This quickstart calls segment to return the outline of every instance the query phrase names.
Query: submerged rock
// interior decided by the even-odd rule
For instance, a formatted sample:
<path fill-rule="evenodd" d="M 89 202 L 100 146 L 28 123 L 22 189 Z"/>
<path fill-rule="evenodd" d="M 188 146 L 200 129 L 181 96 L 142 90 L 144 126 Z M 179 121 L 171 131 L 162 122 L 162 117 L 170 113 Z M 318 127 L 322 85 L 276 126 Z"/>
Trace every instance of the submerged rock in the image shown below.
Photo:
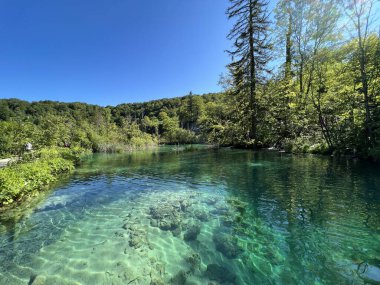
<path fill-rule="evenodd" d="M 174 216 L 172 216 L 161 220 L 161 221 L 158 222 L 158 225 L 161 230 L 170 230 L 172 231 L 176 229 L 180 226 L 181 222 L 181 221 L 178 217 Z"/>
<path fill-rule="evenodd" d="M 150 209 L 149 213 L 152 219 L 151 224 L 152 226 L 156 226 L 163 230 L 170 230 L 172 231 L 179 227 L 181 224 L 182 219 L 180 213 L 180 208 L 169 204 L 160 204 L 162 205 L 154 206 L 150 207 Z"/>
<path fill-rule="evenodd" d="M 138 248 L 142 246 L 143 240 L 138 236 L 132 235 L 130 238 L 129 242 L 129 246 L 131 247 Z"/>
<path fill-rule="evenodd" d="M 235 258 L 240 254 L 243 252 L 242 248 L 238 245 L 237 240 L 237 239 L 227 234 L 220 233 L 216 232 L 213 236 L 213 239 L 216 249 L 227 257 L 230 258 Z"/>
<path fill-rule="evenodd" d="M 229 270 L 228 268 L 214 264 L 209 264 L 205 273 L 208 278 L 213 281 L 216 281 L 222 283 L 230 282 L 232 283 L 236 280 L 236 275 Z"/>
<path fill-rule="evenodd" d="M 181 225 L 180 225 L 173 230 L 172 231 L 173 236 L 178 237 L 181 235 L 182 229 Z"/>
<path fill-rule="evenodd" d="M 169 205 L 163 204 L 165 205 L 152 206 L 150 209 L 149 213 L 153 219 L 158 219 L 156 220 L 162 219 L 169 215 L 171 215 L 172 209 L 173 211 L 172 207 L 167 206 Z"/>
<path fill-rule="evenodd" d="M 185 285 L 187 278 L 187 274 L 184 270 L 180 270 L 176 275 L 171 278 L 170 282 L 174 285 Z"/>
<path fill-rule="evenodd" d="M 145 228 L 138 224 L 128 223 L 127 223 L 122 226 L 122 228 L 126 231 L 125 234 L 118 235 L 119 237 L 123 237 L 127 236 L 129 239 L 128 243 L 130 247 L 132 247 L 136 249 L 145 246 L 149 248 L 150 244 L 147 237 L 147 232 Z"/>
<path fill-rule="evenodd" d="M 190 265 L 190 269 L 192 273 L 193 272 L 200 268 L 201 264 L 201 258 L 199 254 L 194 252 L 195 253 L 191 253 L 186 259 L 186 262 Z"/>
<path fill-rule="evenodd" d="M 29 284 L 32 285 L 44 285 L 46 281 L 46 277 L 42 275 L 38 275 L 36 276 L 32 276 L 30 279 L 30 280 Z"/>
<path fill-rule="evenodd" d="M 179 202 L 180 206 L 180 210 L 183 212 L 184 212 L 191 206 L 191 202 L 189 200 L 185 199 L 184 200 L 180 200 Z"/>
<path fill-rule="evenodd" d="M 184 240 L 187 241 L 191 241 L 196 240 L 198 235 L 199 235 L 201 229 L 199 224 L 191 224 L 188 228 L 186 232 L 184 234 Z"/>
<path fill-rule="evenodd" d="M 155 219 L 151 219 L 150 221 L 150 225 L 153 227 L 158 227 L 158 220 Z"/>
<path fill-rule="evenodd" d="M 196 218 L 201 221 L 207 221 L 209 220 L 209 216 L 207 212 L 205 210 L 201 209 L 197 209 L 193 211 L 195 212 L 193 213 Z"/>

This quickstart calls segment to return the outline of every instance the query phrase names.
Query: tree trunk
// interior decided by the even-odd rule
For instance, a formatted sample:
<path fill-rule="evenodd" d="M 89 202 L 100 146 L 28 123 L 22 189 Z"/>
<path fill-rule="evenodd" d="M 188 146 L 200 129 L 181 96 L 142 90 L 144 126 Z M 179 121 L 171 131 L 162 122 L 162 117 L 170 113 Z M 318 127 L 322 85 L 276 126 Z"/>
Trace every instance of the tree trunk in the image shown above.
<path fill-rule="evenodd" d="M 250 108 L 251 122 L 250 139 L 255 140 L 256 145 L 257 133 L 257 108 L 255 94 L 256 96 L 256 86 L 255 65 L 254 46 L 253 35 L 253 5 L 252 0 L 250 0 L 249 5 L 249 43 L 250 65 L 250 79 L 249 77 L 250 83 L 250 98 L 249 102 Z"/>

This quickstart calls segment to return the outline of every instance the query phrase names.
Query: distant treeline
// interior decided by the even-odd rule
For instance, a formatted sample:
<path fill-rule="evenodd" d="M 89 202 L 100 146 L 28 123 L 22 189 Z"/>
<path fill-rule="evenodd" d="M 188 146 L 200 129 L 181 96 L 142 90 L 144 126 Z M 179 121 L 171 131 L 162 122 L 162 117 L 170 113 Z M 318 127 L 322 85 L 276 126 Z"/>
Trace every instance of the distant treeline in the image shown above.
<path fill-rule="evenodd" d="M 203 142 L 209 143 L 219 141 L 210 137 L 208 132 L 221 122 L 226 113 L 222 108 L 225 94 L 208 94 L 203 96 L 191 95 L 179 98 L 157 100 L 144 103 L 122 104 L 115 107 L 110 106 L 104 107 L 82 103 L 66 103 L 49 101 L 29 102 L 16 99 L 0 99 L 0 155 L 4 156 L 21 154 L 24 150 L 26 143 L 30 142 L 36 148 L 60 146 L 61 147 L 71 147 L 78 146 L 98 152 L 116 152 L 152 146 L 160 143 L 177 144 Z"/>

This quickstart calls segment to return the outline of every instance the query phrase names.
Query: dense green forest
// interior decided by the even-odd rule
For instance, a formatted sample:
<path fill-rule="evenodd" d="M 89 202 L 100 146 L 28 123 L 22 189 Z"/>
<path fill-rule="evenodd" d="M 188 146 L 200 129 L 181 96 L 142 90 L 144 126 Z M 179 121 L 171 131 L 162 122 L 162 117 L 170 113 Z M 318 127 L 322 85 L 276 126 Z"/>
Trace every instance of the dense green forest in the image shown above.
<path fill-rule="evenodd" d="M 97 152 L 117 152 L 153 146 L 159 143 L 178 144 L 176 143 L 219 142 L 208 133 L 210 130 L 217 129 L 216 125 L 221 124 L 225 113 L 221 108 L 226 108 L 224 104 L 225 94 L 211 94 L 202 96 L 191 95 L 180 98 L 164 99 L 145 103 L 127 104 L 122 104 L 115 107 L 103 107 L 81 103 L 65 103 L 46 101 L 31 103 L 16 99 L 4 99 L 0 100 L 1 119 L 0 128 L 2 135 L 0 139 L 0 151 L 2 156 L 16 155 L 24 153 L 25 144 L 29 142 L 36 148 L 59 146 L 64 147 L 80 147 Z"/>
<path fill-rule="evenodd" d="M 272 147 L 291 152 L 350 154 L 365 157 L 379 158 L 380 116 L 380 38 L 374 27 L 369 24 L 376 16 L 372 8 L 374 1 L 321 1 L 301 0 L 279 1 L 274 11 L 268 11 L 264 1 L 232 0 L 226 15 L 234 24 L 228 37 L 232 41 L 231 58 L 227 73 L 219 78 L 224 91 L 218 94 L 194 95 L 148 102 L 103 107 L 81 103 L 65 103 L 45 101 L 31 103 L 15 99 L 0 99 L 0 157 L 22 154 L 26 142 L 31 142 L 35 148 L 58 146 L 65 147 L 80 147 L 97 152 L 114 152 L 153 146 L 159 143 L 175 144 L 192 143 L 205 143 L 255 148 Z M 274 14 L 274 21 L 269 21 L 268 12 Z M 275 62 L 276 68 L 267 68 Z"/>

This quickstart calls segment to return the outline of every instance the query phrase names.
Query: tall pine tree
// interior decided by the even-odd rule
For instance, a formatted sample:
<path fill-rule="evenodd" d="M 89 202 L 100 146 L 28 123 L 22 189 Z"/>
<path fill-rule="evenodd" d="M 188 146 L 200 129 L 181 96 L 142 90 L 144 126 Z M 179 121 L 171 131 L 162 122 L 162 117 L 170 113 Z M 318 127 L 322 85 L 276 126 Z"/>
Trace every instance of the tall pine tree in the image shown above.
<path fill-rule="evenodd" d="M 230 40 L 234 40 L 233 51 L 228 51 L 232 58 L 232 62 L 228 66 L 235 78 L 234 82 L 236 90 L 239 92 L 248 93 L 248 107 L 247 114 L 250 120 L 249 137 L 256 144 L 258 139 L 257 128 L 258 111 L 259 109 L 257 97 L 257 86 L 262 82 L 264 72 L 267 71 L 266 65 L 269 60 L 269 55 L 270 45 L 268 39 L 268 34 L 269 24 L 267 10 L 266 11 L 267 3 L 261 0 L 230 0 L 230 6 L 227 10 L 228 19 L 236 19 L 236 21 L 227 37 Z"/>

